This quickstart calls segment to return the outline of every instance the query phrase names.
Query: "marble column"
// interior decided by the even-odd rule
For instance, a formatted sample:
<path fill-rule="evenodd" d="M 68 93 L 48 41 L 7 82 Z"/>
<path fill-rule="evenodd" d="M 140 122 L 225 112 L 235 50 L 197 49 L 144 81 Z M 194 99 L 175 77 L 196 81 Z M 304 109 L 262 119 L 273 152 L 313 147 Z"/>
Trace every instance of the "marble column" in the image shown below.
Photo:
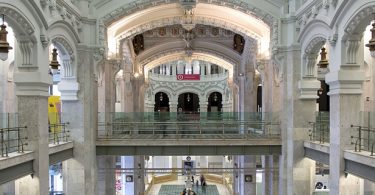
<path fill-rule="evenodd" d="M 283 73 L 283 81 L 280 87 L 280 97 L 283 97 L 282 102 L 282 106 L 283 114 L 278 118 L 281 122 L 282 154 L 280 157 L 280 170 L 279 174 L 280 180 L 280 188 L 279 193 L 284 195 L 301 194 L 311 194 L 313 189 L 312 181 L 314 174 L 315 162 L 304 157 L 304 149 L 303 142 L 309 139 L 308 133 L 309 127 L 307 122 L 315 120 L 315 115 L 316 99 L 299 99 L 298 81 L 301 77 L 300 74 L 301 70 L 300 61 L 300 49 L 298 45 L 293 45 L 287 48 L 283 55 L 279 56 L 281 59 L 278 65 Z"/>
<path fill-rule="evenodd" d="M 243 168 L 247 169 L 249 170 L 246 170 L 241 174 L 241 178 L 243 186 L 242 189 L 243 189 L 242 194 L 256 194 L 256 156 L 254 155 L 244 155 L 241 160 L 243 160 Z"/>
<path fill-rule="evenodd" d="M 97 156 L 98 172 L 98 194 L 101 195 L 115 195 L 116 191 L 115 187 L 116 181 L 115 175 L 116 161 L 116 157 L 114 156 Z"/>
<path fill-rule="evenodd" d="M 136 170 L 135 173 L 134 185 L 135 192 L 134 190 L 134 195 L 144 195 L 145 190 L 145 186 L 144 177 L 145 177 L 144 170 L 144 156 L 135 156 L 134 159 L 134 166 Z"/>
<path fill-rule="evenodd" d="M 364 180 L 364 194 L 362 195 L 374 195 L 375 193 L 375 183 L 369 180 L 365 179 Z"/>
<path fill-rule="evenodd" d="M 28 137 L 27 143 L 29 144 L 25 146 L 25 150 L 34 152 L 33 168 L 34 172 L 31 176 L 26 176 L 15 181 L 18 189 L 16 189 L 16 194 L 33 194 L 48 195 L 49 185 L 49 177 L 48 132 L 48 95 L 49 97 L 48 89 L 52 82 L 52 77 L 41 72 L 23 72 L 23 68 L 19 66 L 19 72 L 15 72 L 15 81 L 17 89 L 16 94 L 18 98 L 18 120 L 19 126 L 27 126 L 27 130 L 20 133 Z"/>
<path fill-rule="evenodd" d="M 63 162 L 64 190 L 65 194 L 98 194 L 97 189 L 97 174 L 96 151 L 97 124 L 98 112 L 98 104 L 97 99 L 98 95 L 96 78 L 93 73 L 94 71 L 93 51 L 89 48 L 83 46 L 78 48 L 78 55 L 80 60 L 77 72 L 78 74 L 78 81 L 82 87 L 79 93 L 79 101 L 68 101 L 63 103 L 62 108 L 63 113 L 66 113 L 65 120 L 71 124 L 69 124 L 70 132 L 70 138 L 74 143 L 74 147 L 73 152 L 74 158 Z"/>
<path fill-rule="evenodd" d="M 177 104 L 178 106 L 177 100 L 171 99 L 170 98 L 169 107 L 170 112 L 172 112 L 176 113 L 177 111 Z"/>
<path fill-rule="evenodd" d="M 278 170 L 279 160 L 279 156 L 273 155 L 265 155 L 263 156 L 262 157 L 263 166 L 265 170 L 265 171 L 262 178 L 263 179 L 262 184 L 262 186 L 264 190 L 264 195 L 278 195 L 279 193 L 278 189 L 279 183 Z"/>
<path fill-rule="evenodd" d="M 351 136 L 356 132 L 349 126 L 353 124 L 359 124 L 360 120 L 360 109 L 362 100 L 360 87 L 364 77 L 360 71 L 350 71 L 351 78 L 347 80 L 336 80 L 337 74 L 341 74 L 345 71 L 341 70 L 338 72 L 334 72 L 330 73 L 326 76 L 326 80 L 332 90 L 329 91 L 330 99 L 330 110 L 334 110 L 337 112 L 330 112 L 330 173 L 329 178 L 330 182 L 329 184 L 330 194 L 334 195 L 335 194 L 346 195 L 357 194 L 359 191 L 359 178 L 344 173 L 345 166 L 344 157 L 344 150 L 353 148 L 351 145 Z"/>
<path fill-rule="evenodd" d="M 5 195 L 14 195 L 16 193 L 15 188 L 15 181 L 11 181 L 0 185 L 0 194 Z"/>

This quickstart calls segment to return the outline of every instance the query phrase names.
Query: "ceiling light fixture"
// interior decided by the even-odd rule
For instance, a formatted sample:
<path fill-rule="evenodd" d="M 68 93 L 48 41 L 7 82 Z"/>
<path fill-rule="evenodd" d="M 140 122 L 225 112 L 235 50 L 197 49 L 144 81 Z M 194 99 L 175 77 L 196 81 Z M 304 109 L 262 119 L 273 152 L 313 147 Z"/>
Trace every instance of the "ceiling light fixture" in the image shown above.
<path fill-rule="evenodd" d="M 327 50 L 323 47 L 322 47 L 320 55 L 321 55 L 321 59 L 318 64 L 319 68 L 327 68 L 329 63 L 328 64 L 328 60 L 326 58 L 327 52 L 324 50 Z"/>
<path fill-rule="evenodd" d="M 4 61 L 8 59 L 8 53 L 12 48 L 7 41 L 7 36 L 8 32 L 6 30 L 5 20 L 5 16 L 6 15 L 2 14 L 2 18 L 3 22 L 1 26 L 0 35 L 0 59 Z"/>
<path fill-rule="evenodd" d="M 57 74 L 59 66 L 60 66 L 59 62 L 57 60 L 57 54 L 58 56 L 57 50 L 55 47 L 52 52 L 52 59 L 50 63 L 51 69 L 51 71 L 53 75 Z"/>
<path fill-rule="evenodd" d="M 369 47 L 370 52 L 373 54 L 375 50 L 375 20 L 372 24 L 372 28 L 370 29 L 371 33 L 371 39 L 370 39 L 368 44 L 367 44 L 364 46 Z M 375 14 L 374 12 L 374 16 L 375 18 Z"/>

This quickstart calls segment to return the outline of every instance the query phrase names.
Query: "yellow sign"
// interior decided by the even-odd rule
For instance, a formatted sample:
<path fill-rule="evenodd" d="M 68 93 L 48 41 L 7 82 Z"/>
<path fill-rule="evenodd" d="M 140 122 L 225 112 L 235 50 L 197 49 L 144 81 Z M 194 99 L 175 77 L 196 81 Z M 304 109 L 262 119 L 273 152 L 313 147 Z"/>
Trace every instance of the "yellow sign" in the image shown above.
<path fill-rule="evenodd" d="M 60 132 L 61 130 L 60 122 L 61 114 L 61 107 L 60 96 L 50 96 L 48 99 L 48 120 L 51 132 Z"/>

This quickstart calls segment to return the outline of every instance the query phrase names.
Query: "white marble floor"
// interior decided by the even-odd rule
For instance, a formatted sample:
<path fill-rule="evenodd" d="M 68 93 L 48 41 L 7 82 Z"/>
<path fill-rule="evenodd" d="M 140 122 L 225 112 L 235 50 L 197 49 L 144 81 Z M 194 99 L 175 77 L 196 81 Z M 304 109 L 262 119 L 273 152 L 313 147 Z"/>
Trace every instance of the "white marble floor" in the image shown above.
<path fill-rule="evenodd" d="M 162 183 L 160 184 L 156 184 L 152 186 L 150 192 L 146 195 L 158 195 L 159 192 L 162 185 L 185 185 L 185 176 L 180 176 L 179 175 L 178 180 L 169 182 Z M 221 195 L 229 195 L 229 193 L 227 189 L 224 185 L 211 182 L 210 181 L 209 185 L 216 185 L 218 190 L 220 194 Z"/>

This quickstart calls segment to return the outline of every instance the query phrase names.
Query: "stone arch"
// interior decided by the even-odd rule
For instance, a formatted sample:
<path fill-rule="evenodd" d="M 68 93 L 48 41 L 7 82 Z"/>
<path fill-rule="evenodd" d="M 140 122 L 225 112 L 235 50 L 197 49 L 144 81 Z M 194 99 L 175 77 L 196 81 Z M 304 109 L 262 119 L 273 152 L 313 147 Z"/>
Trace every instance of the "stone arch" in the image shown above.
<path fill-rule="evenodd" d="M 172 95 L 173 93 L 172 89 L 171 89 L 167 87 L 161 87 L 159 88 L 155 88 L 157 89 L 153 90 L 152 94 L 154 97 L 157 93 L 162 92 L 166 94 L 168 97 L 170 101 L 172 99 Z"/>
<path fill-rule="evenodd" d="M 155 67 L 156 67 L 171 61 L 182 60 L 186 57 L 186 55 L 184 51 L 170 51 L 160 55 L 154 56 L 143 61 L 139 63 L 143 67 L 144 71 L 145 80 L 147 81 L 148 75 L 148 71 Z M 202 52 L 194 52 L 191 56 L 192 61 L 193 60 L 199 60 L 206 61 L 211 63 L 216 64 L 228 70 L 229 74 L 229 80 L 231 81 L 233 78 L 233 72 L 235 65 L 220 56 L 218 56 L 214 54 L 210 54 Z"/>
<path fill-rule="evenodd" d="M 316 67 L 317 63 L 316 60 L 319 54 L 320 49 L 321 49 L 326 42 L 327 40 L 323 37 L 318 35 L 316 36 L 310 40 L 304 51 L 303 60 L 304 67 L 303 68 L 303 76 L 306 77 L 316 77 Z"/>
<path fill-rule="evenodd" d="M 57 32 L 64 32 L 66 38 L 67 37 L 71 37 L 72 41 L 72 42 L 77 43 L 77 44 L 81 42 L 79 35 L 77 33 L 74 28 L 71 24 L 67 22 L 62 20 L 57 20 L 59 21 L 56 21 L 51 24 L 50 25 L 48 31 L 51 32 L 56 29 L 59 31 Z"/>
<path fill-rule="evenodd" d="M 217 92 L 221 94 L 223 97 L 224 91 L 224 89 L 217 87 L 212 87 L 214 88 L 209 88 L 209 89 L 205 91 L 205 100 L 208 101 L 209 95 L 212 93 Z"/>
<path fill-rule="evenodd" d="M 13 5 L 9 5 L 7 6 L 4 5 L 0 6 L 0 14 L 4 14 L 6 16 L 5 20 L 13 29 L 16 37 L 25 36 L 23 37 L 31 36 L 36 30 L 35 26 L 33 24 L 28 18 L 28 17 L 23 14 L 25 12 L 20 11 L 18 8 L 11 6 Z M 34 38 L 33 36 L 34 40 L 36 40 L 35 36 Z"/>
<path fill-rule="evenodd" d="M 260 50 L 264 52 L 269 52 L 269 45 L 271 37 L 271 28 L 278 28 L 278 25 L 274 25 L 273 23 L 266 23 L 253 15 L 249 15 L 235 9 L 226 7 L 225 6 L 211 5 L 208 3 L 198 3 L 195 9 L 194 24 L 201 24 L 219 27 L 223 27 L 241 35 L 251 37 L 259 41 L 261 46 Z M 181 22 L 184 18 L 183 11 L 178 4 L 165 4 L 167 5 L 154 6 L 150 6 L 144 9 L 142 9 L 138 12 L 124 17 L 125 18 L 116 18 L 117 22 L 108 25 L 106 33 L 107 33 L 108 43 L 108 54 L 113 54 L 117 52 L 118 40 L 129 38 L 137 34 L 162 26 L 174 24 L 181 24 Z M 222 17 L 221 13 L 226 10 L 230 12 L 234 17 Z M 102 39 L 100 44 L 104 44 L 104 35 L 99 35 Z M 148 17 L 148 14 L 156 14 L 161 16 Z M 103 25 L 99 25 L 99 28 L 105 28 L 105 25 L 102 20 Z M 100 33 L 104 33 L 104 30 L 99 30 Z M 117 12 L 121 13 L 125 10 L 120 10 Z M 144 18 L 149 18 L 151 19 L 144 20 Z"/>
<path fill-rule="evenodd" d="M 373 19 L 373 13 L 375 13 L 375 2 L 371 1 L 372 2 L 366 2 L 364 3 L 360 1 L 350 1 L 345 8 L 341 13 L 343 14 L 339 16 L 343 19 L 338 22 L 342 22 L 342 27 L 344 30 L 342 37 L 341 36 L 342 43 L 344 46 L 342 51 L 343 60 L 342 64 L 362 64 L 361 60 L 358 60 L 360 43 L 362 38 L 363 33 L 368 25 L 370 24 Z"/>
<path fill-rule="evenodd" d="M 53 23 L 48 30 L 48 34 L 51 39 L 51 43 L 58 49 L 59 56 L 62 61 L 61 67 L 61 81 L 59 84 L 59 89 L 61 93 L 61 100 L 78 100 L 77 94 L 79 89 L 79 85 L 77 79 L 77 62 L 76 57 L 77 55 L 76 46 L 79 42 L 79 40 L 75 33 L 72 29 L 69 24 L 64 22 L 59 21 Z"/>
<path fill-rule="evenodd" d="M 143 10 L 149 8 L 153 6 L 157 6 L 180 2 L 177 0 L 172 0 L 168 1 L 159 1 L 150 3 L 146 1 L 144 2 L 131 2 L 114 10 L 114 11 L 103 16 L 101 19 L 105 25 L 109 26 L 117 20 L 123 17 Z M 203 3 L 217 5 L 222 6 L 240 11 L 250 16 L 255 17 L 267 24 L 271 25 L 277 13 L 272 13 L 264 11 L 260 9 L 245 2 L 234 1 L 230 0 L 213 1 L 209 1 L 200 1 Z"/>
<path fill-rule="evenodd" d="M 327 41 L 331 34 L 331 30 L 327 23 L 323 21 L 318 20 L 310 23 L 299 36 L 299 41 L 301 41 L 302 48 L 301 49 L 302 53 L 301 54 L 302 67 L 301 68 L 301 75 L 303 78 L 310 77 L 316 77 L 317 75 L 316 60 L 322 47 Z"/>
<path fill-rule="evenodd" d="M 16 68 L 21 68 L 24 66 L 31 67 L 37 67 L 44 63 L 38 63 L 37 54 L 38 39 L 35 35 L 39 33 L 38 25 L 37 27 L 39 21 L 36 17 L 35 19 L 32 14 L 30 14 L 28 9 L 26 8 L 22 11 L 14 5 L 8 4 L 4 4 L 0 6 L 0 14 L 5 14 L 5 20 L 12 29 L 16 38 L 17 46 L 12 49 L 19 50 L 21 55 L 15 62 Z M 41 34 L 40 38 L 43 45 L 43 37 Z"/>

